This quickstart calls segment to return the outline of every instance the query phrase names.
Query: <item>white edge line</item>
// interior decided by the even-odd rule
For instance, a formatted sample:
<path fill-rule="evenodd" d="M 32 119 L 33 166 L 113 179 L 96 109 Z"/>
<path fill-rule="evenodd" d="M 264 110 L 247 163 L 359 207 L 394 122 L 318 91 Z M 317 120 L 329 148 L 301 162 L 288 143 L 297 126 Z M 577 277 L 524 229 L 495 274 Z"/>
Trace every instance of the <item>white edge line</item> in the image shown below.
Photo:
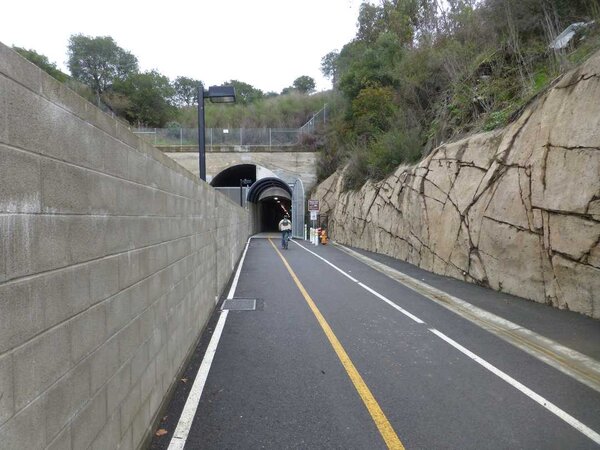
<path fill-rule="evenodd" d="M 306 251 L 310 253 L 320 259 L 324 262 L 332 267 L 343 275 L 350 279 L 351 280 L 356 283 L 358 283 L 358 280 L 349 275 L 341 269 L 331 263 L 319 255 L 312 251 L 295 241 L 291 241 L 293 242 L 300 247 Z"/>
<path fill-rule="evenodd" d="M 228 314 L 228 310 L 222 311 L 200 366 L 196 375 L 195 380 L 187 399 L 172 438 L 169 444 L 168 450 L 182 450 L 185 446 L 190 429 L 207 379 Z M 239 279 L 241 271 L 251 238 L 249 238 L 247 242 L 230 289 L 227 298 L 229 299 L 233 298 Z"/>
<path fill-rule="evenodd" d="M 449 344 L 512 386 L 564 421 L 599 445 L 600 443 L 600 434 L 585 425 L 555 405 L 505 373 L 467 349 L 436 329 L 430 329 L 430 331 Z"/>
<path fill-rule="evenodd" d="M 392 307 L 408 317 L 414 321 L 420 324 L 424 324 L 425 322 L 419 318 L 396 304 L 384 296 L 380 294 L 366 285 L 359 281 L 358 285 L 362 287 L 366 290 L 382 300 L 388 304 Z"/>
<path fill-rule="evenodd" d="M 221 313 L 210 342 L 207 349 L 191 390 L 185 404 L 172 439 L 167 450 L 183 449 L 185 445 L 203 390 L 218 345 L 225 323 L 228 313 L 227 309 Z"/>
<path fill-rule="evenodd" d="M 340 268 L 339 268 L 319 255 L 309 250 L 303 246 L 296 242 L 296 244 L 308 252 L 312 254 L 326 263 L 342 274 L 350 279 L 369 292 L 385 302 L 403 314 L 420 324 L 424 324 L 425 322 L 416 316 L 407 311 L 396 304 L 387 298 L 366 285 L 354 278 L 349 275 Z"/>
<path fill-rule="evenodd" d="M 247 242 L 239 264 L 233 281 L 228 294 L 227 299 L 232 299 L 235 293 L 241 272 L 242 266 L 252 237 L 250 237 Z"/>
<path fill-rule="evenodd" d="M 493 328 L 498 327 L 530 342 L 536 343 L 549 348 L 556 354 L 573 361 L 584 368 L 600 373 L 600 363 L 583 354 L 538 334 L 533 331 L 498 316 L 414 278 L 357 252 L 340 244 L 335 243 L 341 250 L 372 268 L 379 271 L 390 278 L 458 315 L 463 318 L 488 331 L 511 344 L 593 389 L 598 390 L 598 384 L 581 375 L 564 364 L 540 352 L 530 345 L 525 345 Z M 447 302 L 439 301 L 438 296 L 446 298 Z M 469 312 L 468 316 L 465 311 Z"/>
<path fill-rule="evenodd" d="M 600 445 L 600 434 L 585 425 L 555 405 L 499 369 L 489 363 L 436 329 L 430 328 L 430 331 L 476 362 L 481 365 L 524 394 L 589 438 Z M 361 282 L 348 275 L 342 270 L 320 256 L 297 243 L 299 246 L 328 264 L 342 274 L 356 282 L 357 284 L 416 322 L 421 324 L 425 323 L 420 319 L 397 305 L 385 297 Z M 456 299 L 464 303 L 464 301 Z"/>

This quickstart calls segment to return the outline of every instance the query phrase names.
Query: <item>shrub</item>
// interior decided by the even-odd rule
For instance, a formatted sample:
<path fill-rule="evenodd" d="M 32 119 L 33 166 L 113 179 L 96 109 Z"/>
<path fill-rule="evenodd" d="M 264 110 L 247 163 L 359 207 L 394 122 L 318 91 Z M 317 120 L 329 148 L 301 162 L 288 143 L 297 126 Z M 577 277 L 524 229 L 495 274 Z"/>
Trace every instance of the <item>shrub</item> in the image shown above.
<path fill-rule="evenodd" d="M 421 156 L 421 150 L 422 144 L 419 136 L 420 134 L 417 128 L 406 130 L 394 130 L 378 137 L 370 146 L 367 153 L 367 167 L 369 178 L 376 180 L 381 180 L 393 172 L 399 164 L 413 163 L 418 161 Z"/>

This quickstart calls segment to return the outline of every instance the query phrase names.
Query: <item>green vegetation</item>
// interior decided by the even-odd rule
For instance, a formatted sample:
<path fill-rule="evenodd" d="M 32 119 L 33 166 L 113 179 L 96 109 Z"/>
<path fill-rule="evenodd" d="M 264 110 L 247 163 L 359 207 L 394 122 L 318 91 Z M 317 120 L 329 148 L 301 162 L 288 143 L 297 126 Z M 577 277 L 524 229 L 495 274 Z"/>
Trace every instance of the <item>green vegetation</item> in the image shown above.
<path fill-rule="evenodd" d="M 198 81 L 188 77 L 180 76 L 175 79 L 173 86 L 175 93 L 174 100 L 176 105 L 183 106 L 189 106 L 194 105 L 197 101 Z"/>
<path fill-rule="evenodd" d="M 13 49 L 77 93 L 106 111 L 136 127 L 178 128 L 183 127 L 195 128 L 197 124 L 197 103 L 199 80 L 179 75 L 172 81 L 155 70 L 140 73 L 137 59 L 133 54 L 122 48 L 109 36 L 93 37 L 78 34 L 70 37 L 68 45 L 68 66 L 72 76 L 63 73 L 42 54 L 14 46 Z M 284 89 L 281 94 L 262 91 L 243 81 L 231 80 L 222 84 L 235 86 L 237 103 L 233 107 L 206 102 L 206 126 L 228 128 L 297 128 L 303 124 L 330 99 L 331 93 L 307 95 L 315 91 L 315 80 L 305 75 L 297 78 L 290 87 Z"/>
<path fill-rule="evenodd" d="M 322 58 L 322 73 L 332 79 L 335 91 L 341 98 L 342 109 L 322 134 L 319 141 L 321 156 L 318 176 L 323 179 L 347 163 L 345 186 L 350 189 L 358 188 L 368 179 L 381 180 L 400 164 L 414 162 L 442 143 L 474 132 L 499 128 L 514 120 L 530 100 L 548 88 L 559 75 L 584 60 L 600 47 L 600 26 L 588 23 L 600 17 L 600 8 L 596 0 L 448 0 L 444 2 L 433 0 L 381 0 L 375 5 L 363 3 L 359 14 L 357 35 L 339 51 L 331 52 Z M 580 28 L 569 47 L 557 52 L 548 46 L 561 31 L 574 22 L 586 22 L 588 26 Z"/>
<path fill-rule="evenodd" d="M 314 92 L 316 85 L 314 79 L 308 76 L 302 76 L 293 81 L 293 86 L 298 92 L 306 94 Z"/>
<path fill-rule="evenodd" d="M 13 46 L 13 50 L 15 51 L 32 63 L 34 64 L 56 79 L 61 82 L 66 82 L 69 78 L 69 76 L 58 69 L 55 63 L 51 63 L 46 56 L 42 55 L 38 53 L 34 50 L 29 50 L 19 47 Z"/>
<path fill-rule="evenodd" d="M 99 37 L 93 38 L 82 35 L 74 35 L 70 37 L 68 48 L 68 66 L 73 78 L 90 87 L 96 95 L 97 100 L 99 104 L 101 95 L 111 88 L 115 83 L 124 81 L 130 76 L 138 72 L 138 65 L 137 58 L 129 52 L 119 47 L 111 37 Z"/>
<path fill-rule="evenodd" d="M 110 93 L 111 97 L 107 97 L 114 110 L 119 116 L 123 117 L 130 123 L 142 123 L 147 122 L 157 124 L 165 124 L 172 118 L 176 110 L 171 101 L 175 94 L 175 90 L 170 83 L 168 78 L 155 71 L 140 73 L 134 73 L 122 80 L 115 80 Z M 115 102 L 114 98 L 123 99 L 119 102 Z"/>
<path fill-rule="evenodd" d="M 237 103 L 233 105 L 206 104 L 206 126 L 220 128 L 297 128 L 328 103 L 328 123 L 302 144 L 321 151 L 317 177 L 323 179 L 347 164 L 345 184 L 348 189 L 359 188 L 367 179 L 381 180 L 402 163 L 414 163 L 440 144 L 479 131 L 498 129 L 515 120 L 527 104 L 550 87 L 560 74 L 581 63 L 600 47 L 600 6 L 596 0 L 380 0 L 375 4 L 365 3 L 361 5 L 356 36 L 339 51 L 333 51 L 322 57 L 322 73 L 333 81 L 333 91 L 314 94 L 315 80 L 304 75 L 297 78 L 280 93 L 264 92 L 238 79 L 225 82 L 236 87 Z M 200 80 L 181 76 L 172 81 L 157 71 L 140 72 L 136 57 L 120 47 L 112 38 L 73 35 L 68 46 L 70 78 L 44 57 L 31 50 L 14 48 L 35 64 L 105 110 L 137 127 L 195 128 L 197 123 L 197 91 Z M 553 51 L 549 45 L 568 25 L 583 22 L 568 47 Z"/>
<path fill-rule="evenodd" d="M 288 94 L 261 98 L 248 103 L 240 102 L 230 105 L 223 105 L 206 102 L 205 106 L 206 126 L 218 128 L 297 128 L 305 123 L 313 114 L 321 109 L 325 103 L 332 105 L 339 99 L 330 92 L 317 93 L 309 96 L 292 91 Z M 197 126 L 197 108 L 193 107 L 185 107 L 178 110 L 175 121 L 183 127 L 193 128 Z"/>

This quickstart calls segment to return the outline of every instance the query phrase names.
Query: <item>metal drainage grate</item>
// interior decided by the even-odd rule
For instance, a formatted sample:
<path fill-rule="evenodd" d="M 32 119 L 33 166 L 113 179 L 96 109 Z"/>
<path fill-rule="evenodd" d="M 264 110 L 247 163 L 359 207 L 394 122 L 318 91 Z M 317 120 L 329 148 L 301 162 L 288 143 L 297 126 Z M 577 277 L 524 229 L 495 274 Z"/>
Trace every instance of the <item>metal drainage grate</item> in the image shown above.
<path fill-rule="evenodd" d="M 246 298 L 234 298 L 225 300 L 220 310 L 248 311 L 252 311 L 256 310 L 256 299 Z"/>

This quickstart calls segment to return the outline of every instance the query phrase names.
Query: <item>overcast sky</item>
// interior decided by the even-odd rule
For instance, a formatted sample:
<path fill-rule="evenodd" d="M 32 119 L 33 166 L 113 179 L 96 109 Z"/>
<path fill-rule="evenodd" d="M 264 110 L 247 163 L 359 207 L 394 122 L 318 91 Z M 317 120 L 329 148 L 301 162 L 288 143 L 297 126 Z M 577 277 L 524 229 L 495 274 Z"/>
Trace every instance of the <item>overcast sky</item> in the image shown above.
<path fill-rule="evenodd" d="M 279 92 L 285 87 L 290 86 L 297 77 L 304 75 L 312 76 L 317 83 L 317 90 L 329 89 L 331 85 L 320 73 L 321 57 L 335 49 L 339 50 L 355 36 L 360 0 L 177 0 L 169 1 L 102 0 L 95 2 L 83 2 L 79 0 L 11 0 L 2 5 L 2 24 L 0 28 L 0 41 L 9 46 L 14 45 L 34 50 L 46 56 L 62 70 L 68 73 L 66 66 L 68 40 L 70 35 L 80 33 L 90 36 L 112 36 L 119 46 L 133 53 L 138 59 L 142 71 L 155 69 L 172 79 L 178 76 L 185 76 L 201 80 L 208 85 L 219 84 L 231 78 L 246 82 L 262 90 Z"/>

